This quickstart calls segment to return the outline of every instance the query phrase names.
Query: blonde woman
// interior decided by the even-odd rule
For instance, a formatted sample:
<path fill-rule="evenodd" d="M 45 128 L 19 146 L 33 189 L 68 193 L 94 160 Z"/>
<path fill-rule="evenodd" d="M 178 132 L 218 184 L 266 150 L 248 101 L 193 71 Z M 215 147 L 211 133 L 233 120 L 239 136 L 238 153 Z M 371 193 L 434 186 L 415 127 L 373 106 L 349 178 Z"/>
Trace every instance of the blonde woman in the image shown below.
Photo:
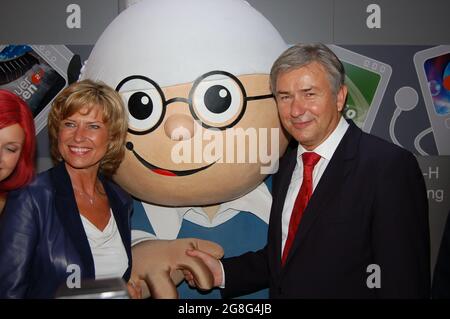
<path fill-rule="evenodd" d="M 75 268 L 80 270 L 81 279 L 95 279 L 122 277 L 125 281 L 129 280 L 131 269 L 130 218 L 132 202 L 128 194 L 110 180 L 123 157 L 127 122 L 120 96 L 105 84 L 86 80 L 73 84 L 61 92 L 54 101 L 49 116 L 48 125 L 51 153 L 56 166 L 38 175 L 34 181 L 25 188 L 10 193 L 0 226 L 0 298 L 53 298 L 59 285 L 64 285 Z M 132 297 L 139 293 L 129 286 Z"/>

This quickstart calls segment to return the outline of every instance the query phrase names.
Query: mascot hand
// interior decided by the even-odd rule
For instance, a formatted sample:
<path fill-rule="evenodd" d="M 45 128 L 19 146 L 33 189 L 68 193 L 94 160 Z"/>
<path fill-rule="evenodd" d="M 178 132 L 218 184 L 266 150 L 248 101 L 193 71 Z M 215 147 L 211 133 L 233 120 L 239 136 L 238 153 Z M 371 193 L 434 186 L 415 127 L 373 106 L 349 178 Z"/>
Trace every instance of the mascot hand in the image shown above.
<path fill-rule="evenodd" d="M 186 250 L 193 249 L 204 251 L 218 259 L 222 258 L 224 253 L 222 247 L 214 242 L 191 238 L 186 239 L 166 240 L 150 240 L 139 243 L 132 248 L 133 265 L 131 278 L 142 286 L 142 295 L 144 298 L 150 295 L 154 298 L 178 298 L 176 287 L 184 278 L 183 271 L 188 271 L 192 273 L 197 287 L 203 290 L 207 290 L 213 288 L 214 282 L 213 276 L 207 267 L 200 258 L 186 255 Z"/>

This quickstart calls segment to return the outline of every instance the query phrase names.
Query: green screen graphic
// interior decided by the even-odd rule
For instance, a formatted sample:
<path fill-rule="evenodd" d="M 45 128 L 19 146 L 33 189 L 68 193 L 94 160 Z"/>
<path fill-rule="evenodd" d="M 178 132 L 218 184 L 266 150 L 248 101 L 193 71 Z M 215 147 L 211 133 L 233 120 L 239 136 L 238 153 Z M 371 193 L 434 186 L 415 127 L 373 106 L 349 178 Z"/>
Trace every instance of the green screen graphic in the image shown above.
<path fill-rule="evenodd" d="M 344 117 L 353 120 L 358 127 L 362 128 L 374 97 L 379 83 L 381 79 L 380 75 L 371 71 L 354 65 L 344 61 L 342 61 L 346 72 L 345 83 L 348 88 L 348 94 L 346 106 L 344 110 Z"/>

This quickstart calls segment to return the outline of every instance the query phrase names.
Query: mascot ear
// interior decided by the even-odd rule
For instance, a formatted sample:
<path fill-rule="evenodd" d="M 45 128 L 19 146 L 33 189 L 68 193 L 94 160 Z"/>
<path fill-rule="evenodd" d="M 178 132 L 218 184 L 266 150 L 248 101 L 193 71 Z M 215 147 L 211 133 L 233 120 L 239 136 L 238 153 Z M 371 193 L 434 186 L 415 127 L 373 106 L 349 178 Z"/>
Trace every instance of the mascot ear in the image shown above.
<path fill-rule="evenodd" d="M 82 66 L 81 59 L 79 55 L 75 54 L 72 58 L 68 66 L 67 71 L 68 85 L 69 85 L 77 81 L 78 81 L 80 73 Z"/>

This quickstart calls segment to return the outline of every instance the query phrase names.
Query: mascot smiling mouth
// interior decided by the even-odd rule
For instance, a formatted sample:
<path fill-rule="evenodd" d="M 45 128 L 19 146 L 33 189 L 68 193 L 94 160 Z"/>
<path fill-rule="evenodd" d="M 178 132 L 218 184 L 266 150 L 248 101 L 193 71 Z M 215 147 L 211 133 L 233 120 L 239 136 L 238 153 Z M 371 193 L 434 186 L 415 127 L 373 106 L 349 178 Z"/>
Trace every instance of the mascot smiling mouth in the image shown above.
<path fill-rule="evenodd" d="M 138 153 L 134 151 L 134 146 L 131 142 L 127 142 L 126 144 L 126 148 L 131 151 L 136 158 L 137 158 L 140 163 L 149 169 L 154 173 L 166 176 L 186 176 L 191 175 L 204 170 L 212 166 L 212 165 L 216 163 L 214 162 L 206 166 L 195 169 L 187 170 L 170 170 L 162 168 L 159 167 L 152 164 L 151 164 L 142 158 Z"/>

